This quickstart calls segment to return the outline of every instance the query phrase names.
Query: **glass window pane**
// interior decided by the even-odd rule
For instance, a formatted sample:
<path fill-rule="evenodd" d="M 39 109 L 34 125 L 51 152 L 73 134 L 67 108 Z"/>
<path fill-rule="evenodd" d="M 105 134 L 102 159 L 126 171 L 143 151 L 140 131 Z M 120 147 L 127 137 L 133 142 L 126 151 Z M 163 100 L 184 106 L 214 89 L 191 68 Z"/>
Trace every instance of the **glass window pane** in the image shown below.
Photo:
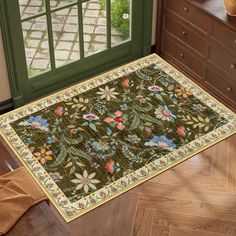
<path fill-rule="evenodd" d="M 55 53 L 56 67 L 58 67 L 65 64 L 76 61 L 80 59 L 79 41 L 78 26 L 78 14 L 74 15 L 75 11 L 78 12 L 77 7 L 78 6 L 74 6 L 52 13 L 52 25 L 54 41 Z"/>
<path fill-rule="evenodd" d="M 71 3 L 76 2 L 75 0 L 50 0 L 50 5 L 52 10 L 53 9 L 63 6 L 67 5 Z"/>
<path fill-rule="evenodd" d="M 19 4 L 21 16 L 22 19 L 39 13 L 45 12 L 45 4 L 44 0 L 19 0 Z"/>
<path fill-rule="evenodd" d="M 25 50 L 28 69 L 28 73 L 29 77 L 32 77 L 38 74 L 46 71 L 50 69 L 50 58 L 49 54 L 48 37 L 47 31 L 46 16 L 42 16 L 42 17 L 35 18 L 34 20 L 26 21 L 22 23 L 23 34 L 24 38 Z"/>
<path fill-rule="evenodd" d="M 112 46 L 115 46 L 121 43 L 130 39 L 131 31 L 130 32 L 131 22 L 131 1 L 129 0 L 114 0 L 112 1 L 111 2 L 111 22 L 112 26 L 111 35 L 111 42 Z"/>
<path fill-rule="evenodd" d="M 88 56 L 104 50 L 107 49 L 107 38 L 106 19 L 106 9 L 105 2 L 102 0 L 94 0 L 86 2 L 85 1 L 82 5 L 83 11 L 83 17 L 84 39 L 84 46 L 85 56 Z"/>

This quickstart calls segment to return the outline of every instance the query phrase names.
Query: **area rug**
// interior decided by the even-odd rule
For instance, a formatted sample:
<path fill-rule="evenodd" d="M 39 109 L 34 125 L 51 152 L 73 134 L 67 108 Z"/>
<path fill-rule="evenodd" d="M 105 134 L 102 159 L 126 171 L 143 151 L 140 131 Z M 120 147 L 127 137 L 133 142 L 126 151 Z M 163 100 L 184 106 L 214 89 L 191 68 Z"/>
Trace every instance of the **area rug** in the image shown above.
<path fill-rule="evenodd" d="M 67 222 L 72 220 L 168 169 L 231 135 L 236 134 L 236 115 L 208 94 L 189 79 L 158 56 L 154 54 L 149 56 L 54 94 L 1 116 L 0 120 L 1 134 L 22 163 L 28 170 Z"/>

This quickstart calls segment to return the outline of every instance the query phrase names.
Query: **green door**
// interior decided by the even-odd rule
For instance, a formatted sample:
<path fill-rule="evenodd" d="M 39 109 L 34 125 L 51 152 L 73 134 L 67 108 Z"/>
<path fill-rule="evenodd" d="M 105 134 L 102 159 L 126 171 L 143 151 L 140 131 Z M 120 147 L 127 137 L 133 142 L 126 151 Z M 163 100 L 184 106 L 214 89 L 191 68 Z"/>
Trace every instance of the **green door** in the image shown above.
<path fill-rule="evenodd" d="M 140 57 L 150 52 L 151 36 L 152 0 L 35 0 L 0 0 L 1 14 L 1 20 L 9 72 L 11 83 L 13 99 L 16 107 L 20 106 L 32 100 L 48 94 L 54 91 L 94 75 L 110 68 Z"/>

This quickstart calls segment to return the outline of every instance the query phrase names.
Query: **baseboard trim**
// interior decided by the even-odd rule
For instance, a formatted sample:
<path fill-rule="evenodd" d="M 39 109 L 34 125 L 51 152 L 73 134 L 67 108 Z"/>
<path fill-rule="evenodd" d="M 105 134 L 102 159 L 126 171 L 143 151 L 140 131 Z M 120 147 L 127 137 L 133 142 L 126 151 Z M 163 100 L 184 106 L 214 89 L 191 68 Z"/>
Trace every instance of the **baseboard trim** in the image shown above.
<path fill-rule="evenodd" d="M 0 102 L 0 114 L 3 114 L 14 109 L 14 107 L 13 100 L 11 99 L 7 99 L 7 100 Z"/>
<path fill-rule="evenodd" d="M 152 45 L 151 48 L 151 53 L 155 53 L 156 49 L 156 45 Z"/>

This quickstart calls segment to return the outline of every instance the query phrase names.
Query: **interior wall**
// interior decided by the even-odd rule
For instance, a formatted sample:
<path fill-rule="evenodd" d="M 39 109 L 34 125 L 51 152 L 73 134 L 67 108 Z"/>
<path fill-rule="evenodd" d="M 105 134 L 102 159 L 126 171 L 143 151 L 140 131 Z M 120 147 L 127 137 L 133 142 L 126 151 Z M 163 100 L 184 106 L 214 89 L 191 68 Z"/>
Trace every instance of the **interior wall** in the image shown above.
<path fill-rule="evenodd" d="M 11 98 L 11 94 L 10 89 L 8 76 L 6 63 L 5 58 L 3 44 L 2 39 L 1 28 L 0 31 L 0 102 L 7 100 L 7 99 Z"/>
<path fill-rule="evenodd" d="M 7 100 L 7 99 L 11 98 L 11 94 L 10 89 L 8 76 L 5 58 L 3 46 L 1 31 L 1 28 L 0 30 L 0 102 Z M 155 43 L 156 27 L 157 8 L 157 1 L 159 0 L 153 0 L 153 21 L 152 40 L 152 45 L 156 44 Z"/>

